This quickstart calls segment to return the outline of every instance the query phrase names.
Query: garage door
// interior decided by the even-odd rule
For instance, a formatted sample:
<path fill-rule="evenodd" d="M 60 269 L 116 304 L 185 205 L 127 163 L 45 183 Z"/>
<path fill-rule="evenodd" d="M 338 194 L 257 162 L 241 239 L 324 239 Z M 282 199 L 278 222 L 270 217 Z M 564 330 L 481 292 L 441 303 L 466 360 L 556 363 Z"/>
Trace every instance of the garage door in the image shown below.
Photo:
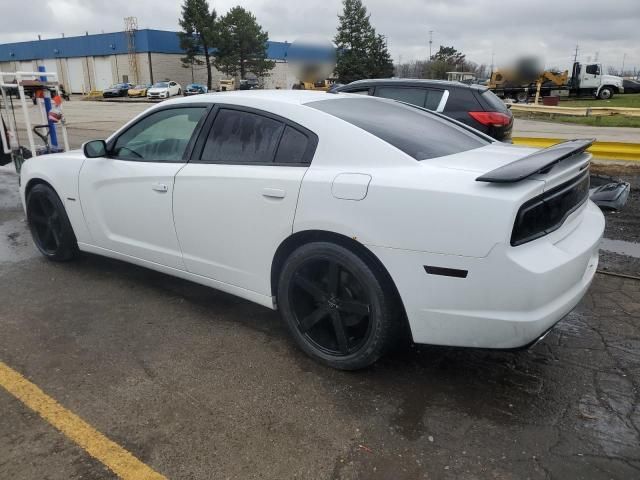
<path fill-rule="evenodd" d="M 39 60 L 36 62 L 38 67 L 39 66 L 44 66 L 46 72 L 52 72 L 59 73 L 57 64 L 56 59 L 45 59 L 43 60 Z"/>
<path fill-rule="evenodd" d="M 33 72 L 34 70 L 34 62 L 30 61 L 20 61 L 19 63 L 18 61 L 17 71 L 28 72 Z"/>
<path fill-rule="evenodd" d="M 67 58 L 67 64 L 69 83 L 68 87 L 72 93 L 83 93 L 88 91 L 89 89 L 85 87 L 84 74 L 84 66 L 85 58 Z"/>
<path fill-rule="evenodd" d="M 107 56 L 102 57 L 94 57 L 95 74 L 95 78 L 96 84 L 95 89 L 100 90 L 106 89 L 113 84 L 113 78 L 111 64 L 111 58 Z"/>

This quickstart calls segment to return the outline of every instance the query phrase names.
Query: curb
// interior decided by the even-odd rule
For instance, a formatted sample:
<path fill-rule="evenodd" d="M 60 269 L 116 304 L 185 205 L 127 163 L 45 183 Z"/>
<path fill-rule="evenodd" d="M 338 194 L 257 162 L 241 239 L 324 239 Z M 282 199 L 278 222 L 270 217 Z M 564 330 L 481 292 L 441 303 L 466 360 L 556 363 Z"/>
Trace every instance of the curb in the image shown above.
<path fill-rule="evenodd" d="M 636 143 L 596 141 L 588 150 L 595 158 L 600 158 L 614 160 L 622 160 L 627 161 L 640 162 L 640 143 Z M 545 148 L 567 140 L 568 139 L 554 138 L 520 137 L 514 137 L 512 140 L 514 145 L 520 145 L 538 148 Z"/>

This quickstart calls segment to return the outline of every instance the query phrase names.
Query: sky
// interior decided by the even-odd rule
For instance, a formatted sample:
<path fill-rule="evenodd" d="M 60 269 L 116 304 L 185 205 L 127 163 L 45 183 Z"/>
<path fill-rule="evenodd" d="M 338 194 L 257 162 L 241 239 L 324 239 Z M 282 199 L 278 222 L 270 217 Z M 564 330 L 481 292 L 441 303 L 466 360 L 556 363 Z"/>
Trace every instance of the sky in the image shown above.
<path fill-rule="evenodd" d="M 394 62 L 426 59 L 429 54 L 429 31 L 433 31 L 433 53 L 441 45 L 453 46 L 467 55 L 468 59 L 479 64 L 486 64 L 505 65 L 517 57 L 537 55 L 547 68 L 570 68 L 578 44 L 579 59 L 585 62 L 598 61 L 620 70 L 624 60 L 625 69 L 640 69 L 640 0 L 535 0 L 363 0 L 377 32 L 386 36 Z M 137 16 L 139 27 L 178 31 L 181 0 L 21 0 L 4 2 L 0 19 L 0 43 L 34 40 L 39 33 L 44 38 L 79 35 L 123 30 L 124 16 Z M 253 12 L 272 40 L 290 42 L 309 39 L 330 41 L 335 34 L 338 14 L 341 10 L 341 0 L 302 1 L 298 0 L 210 0 L 210 4 L 221 15 L 237 4 Z"/>

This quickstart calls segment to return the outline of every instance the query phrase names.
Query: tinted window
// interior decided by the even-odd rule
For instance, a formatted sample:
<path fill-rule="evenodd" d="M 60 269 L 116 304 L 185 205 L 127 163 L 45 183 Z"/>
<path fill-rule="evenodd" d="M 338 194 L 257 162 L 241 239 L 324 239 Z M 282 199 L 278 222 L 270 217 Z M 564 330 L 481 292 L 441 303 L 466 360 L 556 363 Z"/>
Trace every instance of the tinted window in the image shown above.
<path fill-rule="evenodd" d="M 418 160 L 423 160 L 458 153 L 487 145 L 489 142 L 450 122 L 424 110 L 397 103 L 369 98 L 341 98 L 343 99 L 324 100 L 307 103 L 306 105 L 330 114 L 367 131 L 392 145 Z"/>
<path fill-rule="evenodd" d="M 275 163 L 300 163 L 304 161 L 304 155 L 308 145 L 308 140 L 307 136 L 295 129 L 287 126 L 281 140 L 276 154 Z"/>
<path fill-rule="evenodd" d="M 226 109 L 221 109 L 217 114 L 213 125 L 206 141 L 202 156 L 202 161 L 206 161 L 230 163 L 261 163 L 272 162 L 275 149 L 280 138 L 284 125 L 280 122 L 264 116 L 248 112 Z"/>
<path fill-rule="evenodd" d="M 437 110 L 443 95 L 445 91 L 441 90 L 436 90 L 428 89 L 427 99 L 424 107 L 430 110 Z"/>
<path fill-rule="evenodd" d="M 368 95 L 369 93 L 369 88 L 364 88 L 366 89 L 354 90 L 350 90 L 344 92 L 346 93 L 356 94 L 363 95 Z"/>
<path fill-rule="evenodd" d="M 470 111 L 483 110 L 470 88 L 460 87 L 462 88 L 452 88 L 443 112 L 466 112 Z"/>
<path fill-rule="evenodd" d="M 205 107 L 186 107 L 162 110 L 145 117 L 118 137 L 112 150 L 111 155 L 119 159 L 146 161 L 181 161 L 192 134 L 204 112 Z"/>
<path fill-rule="evenodd" d="M 382 86 L 375 89 L 375 96 L 383 97 L 401 101 L 423 107 L 425 104 L 427 96 L 427 90 L 423 88 L 393 87 L 388 87 Z"/>
<path fill-rule="evenodd" d="M 406 87 L 383 86 L 375 88 L 375 96 L 383 97 L 405 102 L 418 106 L 436 111 L 443 94 L 443 90 L 435 90 L 418 87 Z"/>
<path fill-rule="evenodd" d="M 508 109 L 503 101 L 492 92 L 490 90 L 486 90 L 481 94 L 482 98 L 488 105 L 491 111 L 496 111 L 505 113 L 508 112 Z"/>

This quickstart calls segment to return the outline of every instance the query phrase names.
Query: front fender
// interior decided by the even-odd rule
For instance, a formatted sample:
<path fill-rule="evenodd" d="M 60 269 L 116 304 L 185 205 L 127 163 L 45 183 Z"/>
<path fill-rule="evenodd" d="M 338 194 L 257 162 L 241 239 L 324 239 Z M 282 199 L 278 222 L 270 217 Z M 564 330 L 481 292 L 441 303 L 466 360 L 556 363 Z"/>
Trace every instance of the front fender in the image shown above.
<path fill-rule="evenodd" d="M 42 155 L 28 159 L 22 166 L 20 177 L 20 197 L 26 215 L 26 197 L 28 190 L 36 183 L 46 183 L 56 192 L 64 206 L 78 241 L 85 243 L 92 243 L 90 235 L 85 222 L 80 203 L 78 179 L 85 158 L 81 151 L 72 151 L 59 154 Z"/>

